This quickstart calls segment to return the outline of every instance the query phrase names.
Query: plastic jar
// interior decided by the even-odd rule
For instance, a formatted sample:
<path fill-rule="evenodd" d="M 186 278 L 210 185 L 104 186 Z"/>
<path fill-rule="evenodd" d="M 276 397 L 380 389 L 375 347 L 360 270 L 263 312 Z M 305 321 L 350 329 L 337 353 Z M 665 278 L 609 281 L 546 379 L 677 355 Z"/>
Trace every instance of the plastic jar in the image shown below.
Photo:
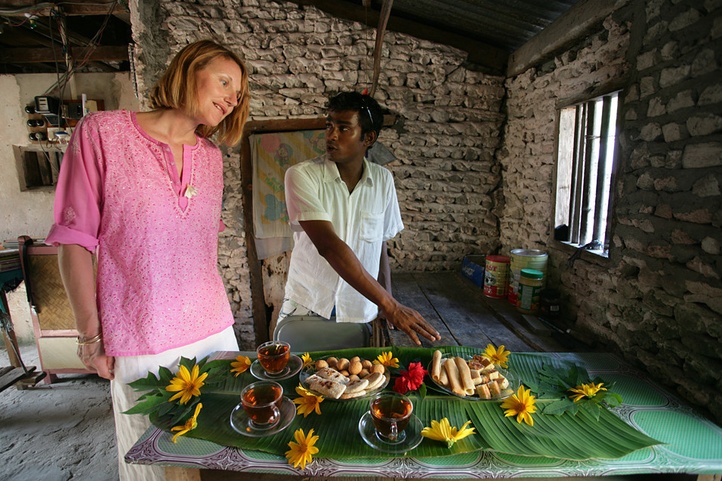
<path fill-rule="evenodd" d="M 549 288 L 541 290 L 540 297 L 540 316 L 547 320 L 557 320 L 560 316 L 560 293 L 557 289 Z"/>
<path fill-rule="evenodd" d="M 535 314 L 538 312 L 540 303 L 540 293 L 543 287 L 544 272 L 534 269 L 521 269 L 519 283 L 519 293 L 517 301 L 517 307 L 520 312 Z"/>

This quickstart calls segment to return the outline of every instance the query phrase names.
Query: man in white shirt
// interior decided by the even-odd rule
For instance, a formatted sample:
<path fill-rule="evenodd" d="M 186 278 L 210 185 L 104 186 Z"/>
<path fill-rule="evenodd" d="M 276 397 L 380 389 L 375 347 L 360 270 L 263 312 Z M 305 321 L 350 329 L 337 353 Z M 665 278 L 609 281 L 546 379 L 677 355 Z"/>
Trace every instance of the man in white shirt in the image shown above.
<path fill-rule="evenodd" d="M 388 170 L 365 159 L 366 152 L 376 141 L 383 122 L 383 110 L 371 96 L 346 91 L 335 96 L 329 102 L 326 126 L 326 155 L 300 163 L 288 169 L 285 178 L 285 196 L 294 242 L 284 300 L 276 329 L 280 327 L 289 315 L 315 315 L 341 323 L 369 323 L 381 313 L 389 323 L 405 332 L 416 344 L 420 345 L 419 335 L 433 341 L 441 339 L 439 333 L 415 310 L 401 304 L 377 281 L 381 256 L 385 243 L 403 229 L 393 178 Z"/>

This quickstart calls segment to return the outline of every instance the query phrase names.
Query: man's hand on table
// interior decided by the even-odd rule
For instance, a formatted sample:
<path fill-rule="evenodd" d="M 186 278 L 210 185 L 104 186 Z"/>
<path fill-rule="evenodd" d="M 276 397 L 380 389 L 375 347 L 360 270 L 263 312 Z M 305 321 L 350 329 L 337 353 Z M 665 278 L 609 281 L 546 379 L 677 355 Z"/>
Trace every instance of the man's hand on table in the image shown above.
<path fill-rule="evenodd" d="M 398 303 L 397 303 L 394 308 L 383 313 L 388 323 L 407 334 L 416 346 L 420 346 L 421 342 L 418 335 L 420 335 L 433 342 L 441 339 L 439 332 L 430 324 L 415 310 Z"/>

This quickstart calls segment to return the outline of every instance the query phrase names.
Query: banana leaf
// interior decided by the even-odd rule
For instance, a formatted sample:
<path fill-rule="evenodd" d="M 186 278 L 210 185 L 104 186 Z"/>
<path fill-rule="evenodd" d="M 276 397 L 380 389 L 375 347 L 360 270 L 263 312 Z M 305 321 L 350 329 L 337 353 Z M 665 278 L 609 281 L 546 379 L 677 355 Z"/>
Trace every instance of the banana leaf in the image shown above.
<path fill-rule="evenodd" d="M 260 451 L 283 456 L 296 430 L 302 428 L 306 434 L 312 429 L 319 437 L 317 458 L 346 459 L 364 457 L 436 457 L 481 451 L 492 451 L 524 456 L 538 456 L 575 460 L 622 457 L 636 450 L 660 443 L 625 423 L 605 408 L 598 419 L 585 413 L 554 415 L 534 414 L 534 426 L 517 423 L 515 418 L 506 416 L 498 401 L 469 401 L 428 389 L 427 396 L 410 395 L 414 405 L 414 413 L 426 427 L 434 420 L 449 419 L 451 425 L 459 428 L 470 419 L 476 430 L 475 434 L 459 441 L 449 448 L 442 442 L 424 439 L 418 447 L 405 454 L 386 455 L 365 444 L 358 430 L 359 419 L 370 408 L 368 399 L 342 401 L 325 400 L 321 405 L 322 415 L 297 416 L 286 429 L 274 435 L 258 438 L 239 435 L 230 425 L 230 413 L 240 401 L 241 389 L 256 379 L 248 371 L 235 378 L 229 371 L 225 381 L 202 387 L 201 399 L 203 407 L 196 427 L 185 435 L 243 449 Z M 346 351 L 327 351 L 310 353 L 313 359 L 331 355 L 342 357 L 360 356 L 366 359 L 374 359 L 381 353 L 391 350 L 403 369 L 411 362 L 420 362 L 428 368 L 434 349 L 416 348 L 365 348 Z M 535 374 L 550 357 L 531 353 L 514 353 L 510 356 L 508 371 L 522 380 L 536 381 Z M 297 397 L 295 387 L 299 385 L 298 377 L 283 381 L 284 393 L 290 399 Z M 440 350 L 456 355 L 469 355 L 479 353 L 479 349 L 460 347 L 447 347 Z M 168 431 L 172 427 L 166 418 L 151 415 L 151 421 L 160 428 Z M 393 379 L 386 389 L 391 390 Z"/>

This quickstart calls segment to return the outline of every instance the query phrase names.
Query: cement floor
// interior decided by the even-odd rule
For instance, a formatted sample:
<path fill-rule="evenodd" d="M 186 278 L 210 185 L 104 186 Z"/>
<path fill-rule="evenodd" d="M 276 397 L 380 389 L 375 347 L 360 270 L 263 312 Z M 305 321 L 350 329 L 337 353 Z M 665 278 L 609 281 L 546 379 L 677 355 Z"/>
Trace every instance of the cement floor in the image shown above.
<path fill-rule="evenodd" d="M 52 384 L 45 384 L 43 380 L 35 386 L 20 390 L 13 386 L 0 392 L 0 481 L 114 481 L 118 479 L 117 459 L 113 417 L 109 389 L 109 382 L 93 375 L 61 375 L 59 381 Z M 38 353 L 34 344 L 20 346 L 21 357 L 25 365 L 39 367 Z M 0 344 L 0 366 L 10 366 L 4 345 Z"/>

